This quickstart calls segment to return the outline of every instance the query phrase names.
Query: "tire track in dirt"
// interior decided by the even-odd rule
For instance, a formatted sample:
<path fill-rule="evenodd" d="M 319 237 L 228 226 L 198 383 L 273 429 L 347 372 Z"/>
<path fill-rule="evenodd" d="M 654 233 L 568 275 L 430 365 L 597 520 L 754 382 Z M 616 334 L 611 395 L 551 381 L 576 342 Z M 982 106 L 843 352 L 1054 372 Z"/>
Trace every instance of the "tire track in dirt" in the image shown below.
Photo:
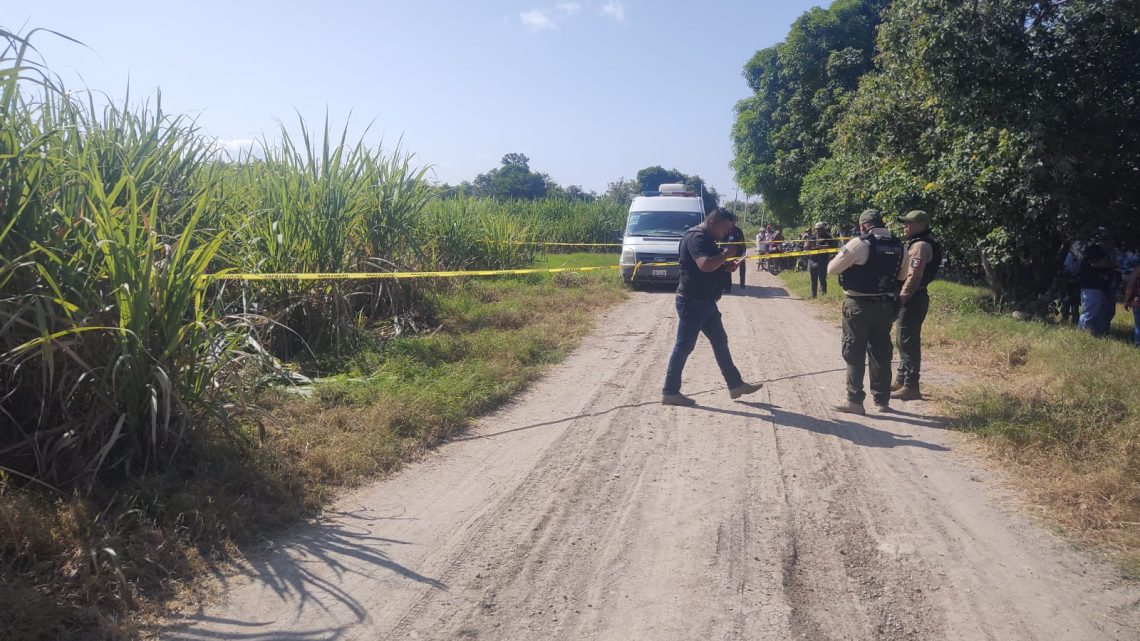
<path fill-rule="evenodd" d="M 926 602 L 923 587 L 930 584 L 929 570 L 904 558 L 884 556 L 879 548 L 882 533 L 874 532 L 875 513 L 891 509 L 863 472 L 858 447 L 851 443 L 866 440 L 865 427 L 847 418 L 829 421 L 811 417 L 829 417 L 828 403 L 840 400 L 833 386 L 786 385 L 781 398 L 790 393 L 800 411 L 798 420 L 808 431 L 776 432 L 791 514 L 795 515 L 790 532 L 792 551 L 784 578 L 793 604 L 793 632 L 808 638 L 868 638 L 883 639 L 942 638 L 942 623 Z M 777 351 L 783 354 L 797 353 L 796 346 L 819 343 L 811 323 L 775 323 Z M 825 371 L 838 355 L 838 346 L 829 360 L 822 349 L 803 353 L 799 364 L 808 371 Z M 776 315 L 786 314 L 798 301 L 770 300 Z M 832 381 L 843 374 L 839 372 L 827 375 Z"/>

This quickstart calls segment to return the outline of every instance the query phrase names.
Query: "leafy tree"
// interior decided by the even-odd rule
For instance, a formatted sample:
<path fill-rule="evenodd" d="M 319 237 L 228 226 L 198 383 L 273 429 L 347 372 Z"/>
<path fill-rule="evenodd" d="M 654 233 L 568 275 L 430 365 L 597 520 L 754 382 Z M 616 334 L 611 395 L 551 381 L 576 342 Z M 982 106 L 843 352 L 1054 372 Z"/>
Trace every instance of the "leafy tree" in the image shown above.
<path fill-rule="evenodd" d="M 556 191 L 560 189 L 546 174 L 533 172 L 529 167 L 529 158 L 522 153 L 508 153 L 501 159 L 501 166 L 486 173 L 478 175 L 472 183 L 477 193 L 482 196 L 503 199 L 538 199 L 546 197 L 549 191 Z"/>
<path fill-rule="evenodd" d="M 505 166 L 508 165 L 516 165 L 529 170 L 529 157 L 521 153 L 509 153 L 504 155 L 500 163 Z"/>
<path fill-rule="evenodd" d="M 754 94 L 736 104 L 736 118 L 732 133 L 735 154 L 732 163 L 738 184 L 751 193 L 761 194 L 775 216 L 786 224 L 801 220 L 800 194 L 803 177 L 821 159 L 829 156 L 835 127 L 845 112 L 861 76 L 872 68 L 875 32 L 887 0 L 837 0 L 827 9 L 815 8 L 801 15 L 793 24 L 786 40 L 780 44 L 758 51 L 744 67 L 744 75 Z"/>
<path fill-rule="evenodd" d="M 707 186 L 702 178 L 698 175 L 689 175 L 674 169 L 667 170 L 660 166 L 645 167 L 637 173 L 636 182 L 638 191 L 657 191 L 662 184 L 679 183 L 684 184 L 688 190 L 702 194 L 706 211 L 716 207 L 721 198 L 714 188 Z"/>
<path fill-rule="evenodd" d="M 626 208 L 635 196 L 639 194 L 641 190 L 638 181 L 632 179 L 628 180 L 622 178 L 615 182 L 609 183 L 603 198 L 610 200 Z"/>
<path fill-rule="evenodd" d="M 1140 64 L 1140 4 L 1125 0 L 977 0 L 968 4 L 952 0 L 895 0 L 878 34 L 878 69 L 864 79 L 837 132 L 833 156 L 817 164 L 805 179 L 801 203 L 809 214 L 831 219 L 847 217 L 869 204 L 894 213 L 920 207 L 931 213 L 941 234 L 959 258 L 982 262 L 994 293 L 1012 302 L 1029 300 L 1050 287 L 1059 250 L 1073 237 L 1096 235 L 1134 243 L 1140 228 Z"/>
<path fill-rule="evenodd" d="M 565 188 L 564 197 L 569 200 L 588 202 L 592 202 L 597 200 L 597 194 L 592 191 L 587 192 L 579 185 L 571 185 Z"/>
<path fill-rule="evenodd" d="M 462 198 L 471 197 L 476 195 L 476 190 L 470 181 L 463 181 L 457 185 L 450 185 L 446 183 L 442 183 L 434 187 L 436 197 L 443 199 Z"/>

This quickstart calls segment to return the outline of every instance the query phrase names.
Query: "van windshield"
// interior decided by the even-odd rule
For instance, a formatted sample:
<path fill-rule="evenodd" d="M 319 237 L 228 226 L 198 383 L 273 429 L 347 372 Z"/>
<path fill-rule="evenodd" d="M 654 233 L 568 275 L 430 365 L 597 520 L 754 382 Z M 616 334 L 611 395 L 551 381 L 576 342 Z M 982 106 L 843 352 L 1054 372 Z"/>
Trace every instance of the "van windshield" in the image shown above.
<path fill-rule="evenodd" d="M 683 236 L 686 230 L 700 223 L 702 219 L 700 212 L 664 211 L 647 211 L 643 212 L 630 212 L 625 235 L 630 236 L 656 236 L 679 237 Z"/>

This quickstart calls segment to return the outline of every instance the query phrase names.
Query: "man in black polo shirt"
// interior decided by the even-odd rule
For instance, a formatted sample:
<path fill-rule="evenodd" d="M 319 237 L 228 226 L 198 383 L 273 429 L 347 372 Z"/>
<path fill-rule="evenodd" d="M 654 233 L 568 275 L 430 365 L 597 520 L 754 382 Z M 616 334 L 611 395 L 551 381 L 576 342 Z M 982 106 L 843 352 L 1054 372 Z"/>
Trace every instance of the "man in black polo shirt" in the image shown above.
<path fill-rule="evenodd" d="M 735 215 L 722 208 L 716 208 L 707 214 L 703 223 L 688 230 L 679 245 L 680 280 L 677 291 L 676 303 L 679 319 L 676 341 L 669 362 L 662 394 L 662 404 L 690 406 L 697 404 L 694 400 L 680 393 L 682 372 L 688 357 L 694 348 L 699 334 L 703 332 L 712 346 L 715 358 L 733 399 L 756 392 L 763 385 L 744 383 L 732 360 L 728 345 L 728 340 L 717 304 L 725 283 L 721 267 L 735 272 L 737 262 L 725 262 L 743 252 L 743 246 L 729 245 L 722 247 L 716 244 L 727 236 L 735 225 Z"/>

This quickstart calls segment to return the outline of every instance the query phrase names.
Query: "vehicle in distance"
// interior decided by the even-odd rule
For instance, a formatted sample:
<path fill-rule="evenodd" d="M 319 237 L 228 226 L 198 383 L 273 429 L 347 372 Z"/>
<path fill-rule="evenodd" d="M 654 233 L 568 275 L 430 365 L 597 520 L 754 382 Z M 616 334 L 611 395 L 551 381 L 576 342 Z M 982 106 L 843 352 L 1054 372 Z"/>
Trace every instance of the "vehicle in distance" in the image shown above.
<path fill-rule="evenodd" d="M 678 252 L 680 240 L 688 229 L 701 223 L 704 217 L 704 206 L 702 196 L 687 190 L 683 184 L 662 184 L 657 192 L 646 192 L 634 198 L 630 206 L 622 239 L 622 252 L 619 260 L 620 272 L 625 283 L 632 285 L 660 283 L 676 283 L 679 279 Z"/>

